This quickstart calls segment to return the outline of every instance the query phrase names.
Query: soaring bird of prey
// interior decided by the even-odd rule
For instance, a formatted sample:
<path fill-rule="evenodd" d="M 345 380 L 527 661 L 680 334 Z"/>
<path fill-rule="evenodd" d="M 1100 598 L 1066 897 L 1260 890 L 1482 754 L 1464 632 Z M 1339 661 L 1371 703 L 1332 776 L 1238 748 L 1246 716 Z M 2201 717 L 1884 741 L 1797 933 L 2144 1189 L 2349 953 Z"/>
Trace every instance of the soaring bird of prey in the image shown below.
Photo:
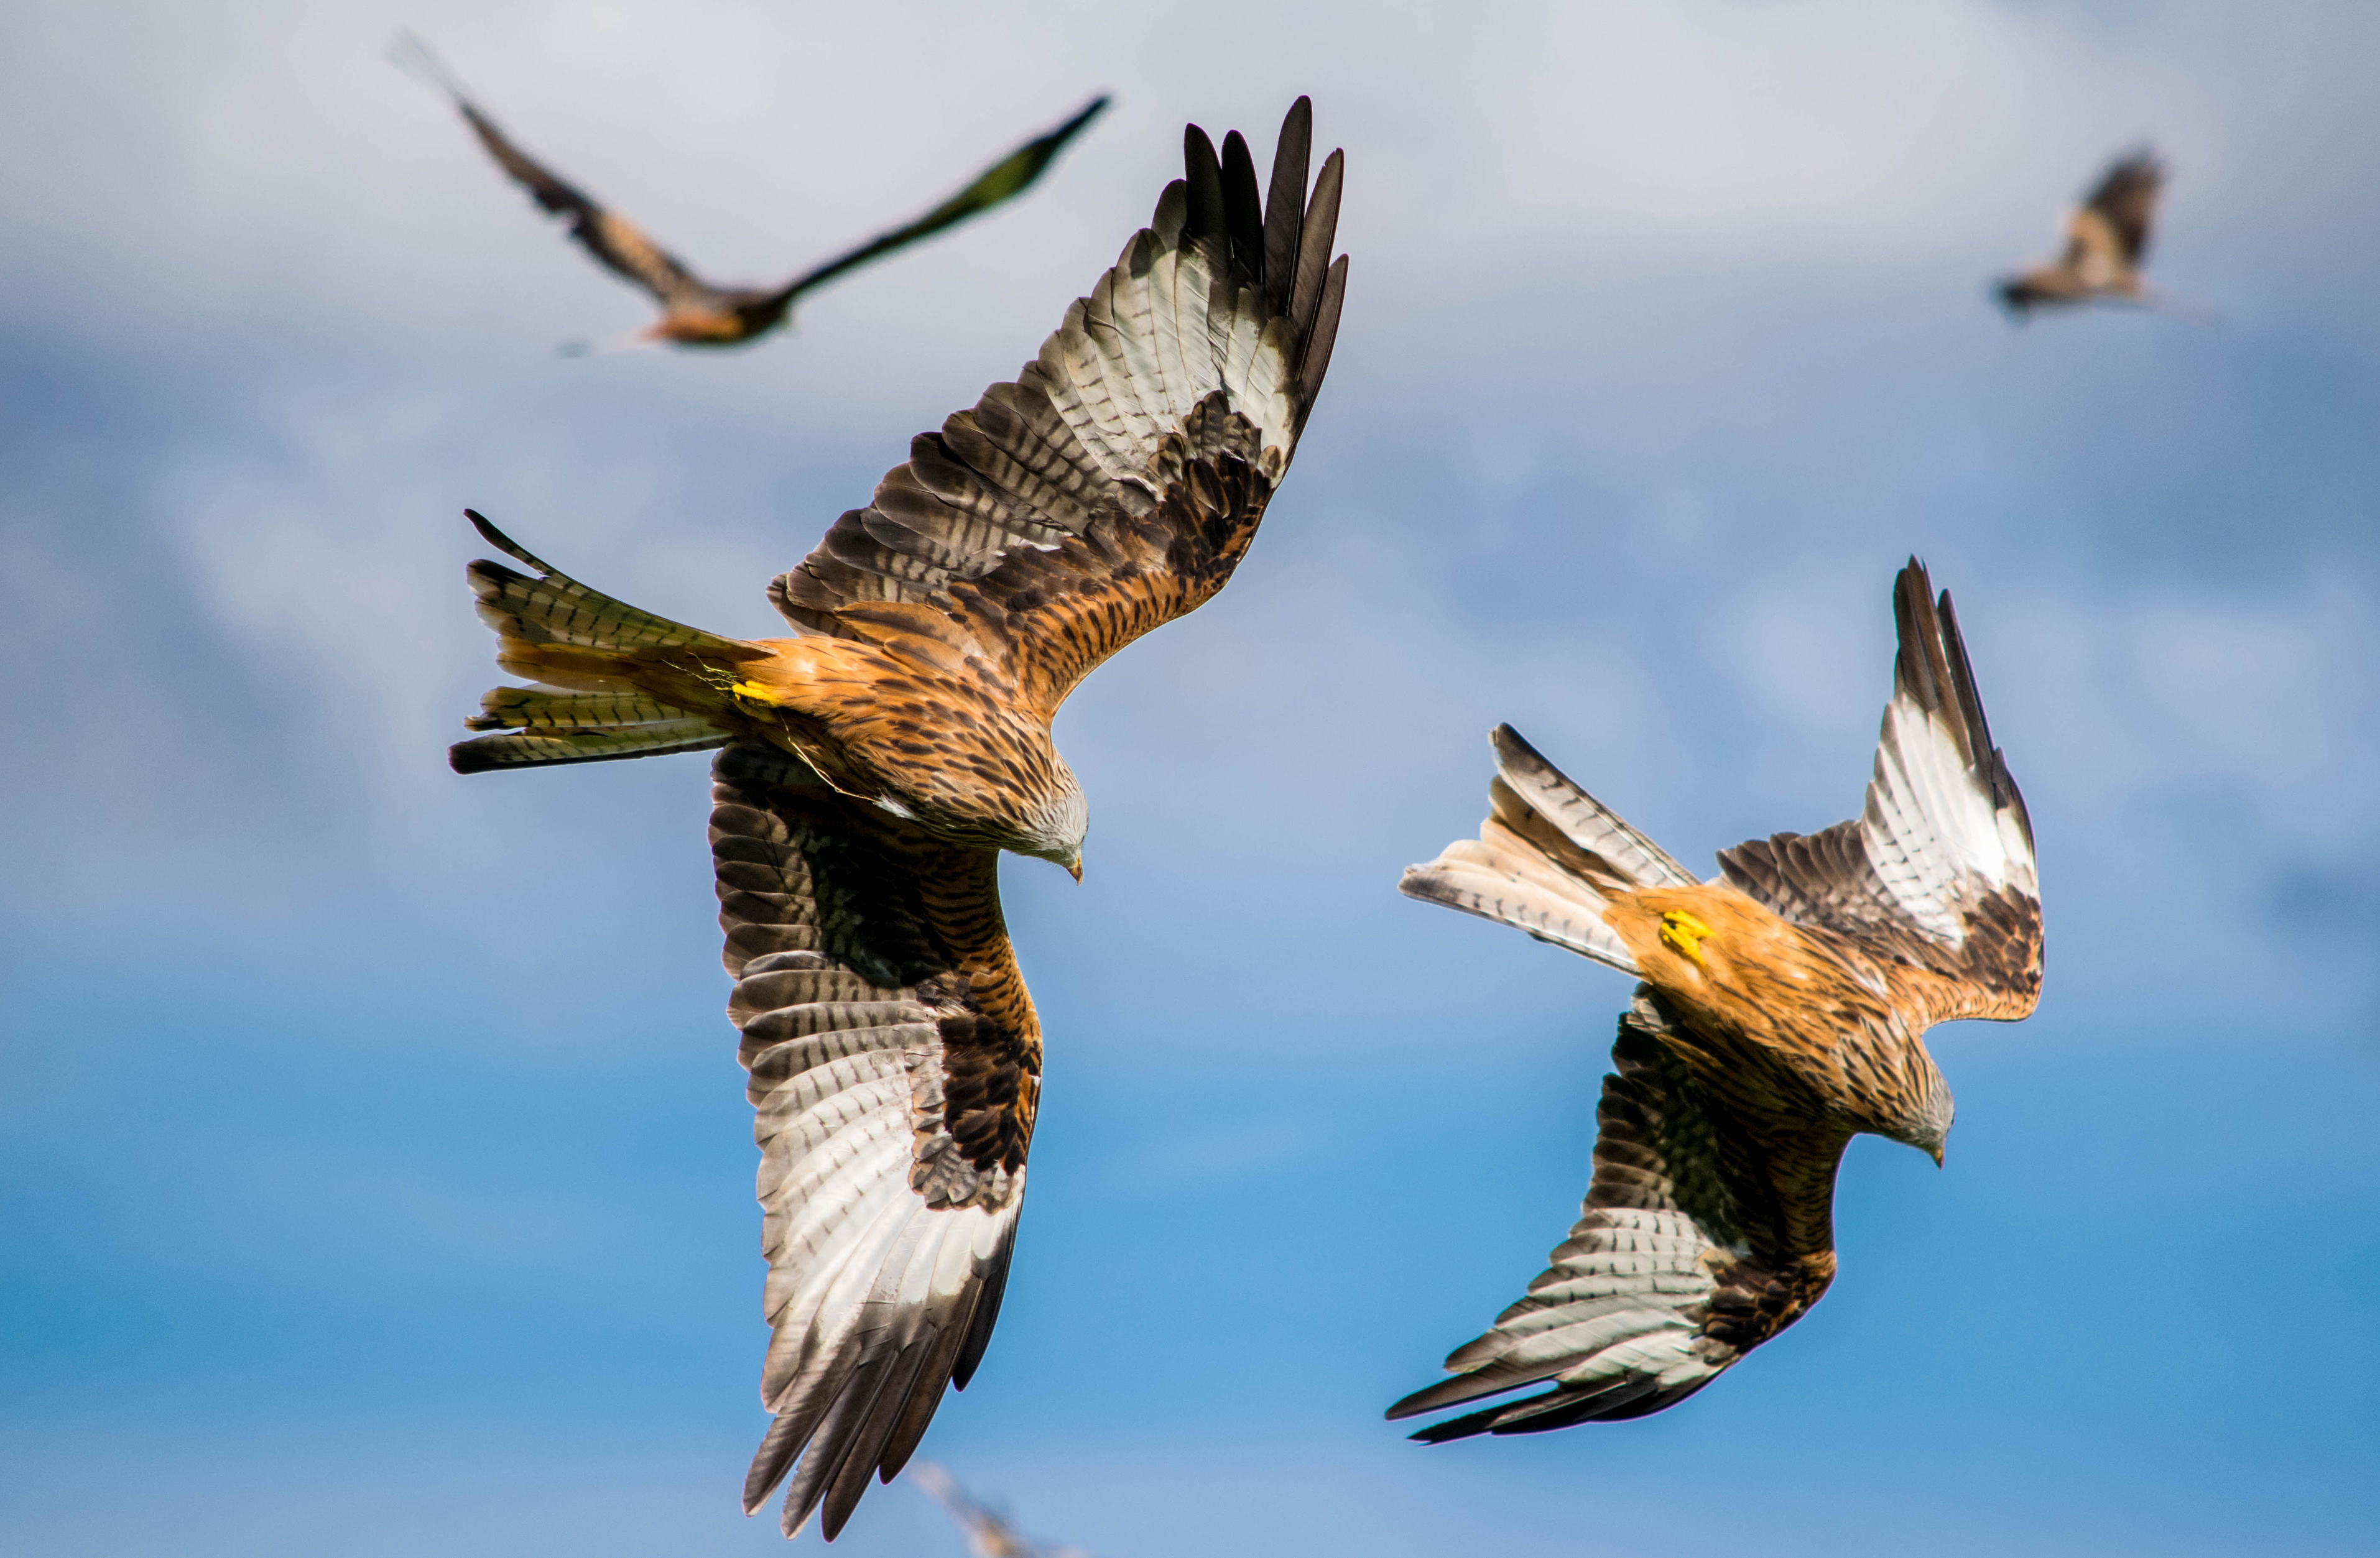
<path fill-rule="evenodd" d="M 2156 203 L 2167 175 L 2164 165 L 2153 151 L 2143 147 L 2119 157 L 2069 219 L 2065 249 L 2058 260 L 2004 278 L 1995 284 L 1999 302 L 2020 321 L 2036 308 L 2102 303 L 2156 307 L 2170 302 L 2146 285 L 2141 272 L 2152 235 Z"/>
<path fill-rule="evenodd" d="M 1025 1538 L 1007 1520 L 972 1497 L 943 1467 L 931 1462 L 917 1462 L 908 1476 L 942 1505 L 966 1534 L 969 1552 L 976 1558 L 1088 1558 L 1080 1549 L 1071 1547 L 1048 1549 Z"/>
<path fill-rule="evenodd" d="M 1301 97 L 1284 121 L 1266 193 L 1236 131 L 1217 149 L 1195 125 L 1185 132 L 1186 175 L 1021 372 L 931 432 L 769 593 L 796 635 L 747 643 L 638 611 L 556 572 L 472 515 L 486 540 L 528 570 L 476 562 L 468 574 L 505 670 L 536 684 L 492 691 L 450 759 L 459 772 L 716 748 L 712 839 L 735 1022 L 758 1117 L 770 1324 L 761 1397 L 775 1416 L 745 1484 L 747 1513 L 791 1474 L 783 1528 L 793 1535 L 820 1504 L 832 1539 L 876 1471 L 889 1480 L 912 1453 L 948 1383 L 965 1384 L 990 1336 L 1014 1238 L 1038 1093 L 1043 1037 L 1002 924 L 996 865 L 1003 849 L 1080 871 L 1087 804 L 1050 737 L 1051 716 L 1083 676 L 1134 638 L 1208 601 L 1232 575 L 1290 463 L 1329 365 L 1348 264 L 1330 258 L 1343 175 L 1333 151 L 1308 189 L 1311 106 Z"/>
<path fill-rule="evenodd" d="M 567 218 L 571 235 L 601 265 L 655 296 L 663 310 L 662 319 L 628 340 L 629 344 L 670 343 L 694 346 L 731 346 L 747 343 L 784 323 L 801 296 L 866 263 L 913 245 L 1023 193 L 1107 104 L 1107 97 L 1098 97 L 1064 123 L 1011 152 L 953 195 L 915 220 L 813 267 L 780 286 L 722 286 L 705 281 L 623 217 L 608 210 L 526 154 L 498 129 L 425 42 L 405 33 L 391 53 L 401 66 L 425 77 L 446 93 L 499 166 L 526 189 L 545 211 Z"/>
<path fill-rule="evenodd" d="M 1492 735 L 1500 769 L 1482 834 L 1405 873 L 1403 892 L 1506 924 L 1643 979 L 1620 1029 L 1600 1105 L 1591 1186 L 1580 1217 L 1523 1298 L 1445 1362 L 1453 1377 L 1408 1395 L 1388 1412 L 1397 1419 L 1546 1383 L 1545 1391 L 1435 1423 L 1413 1436 L 1429 1442 L 1640 1417 L 1680 1402 L 1807 1310 L 1836 1274 L 1830 1214 L 1838 1166 L 1852 1136 L 1867 1131 L 1917 1147 L 1940 1162 L 1952 1117 L 1951 1094 L 1922 1040 L 1930 1025 L 1960 1018 L 2022 1019 L 2037 1005 L 2044 948 L 2033 842 L 2023 802 L 1988 729 L 1949 594 L 1934 601 L 1925 572 L 1912 558 L 1894 587 L 1900 653 L 1863 815 L 1808 837 L 1785 832 L 1719 853 L 1720 875 L 1706 883 L 1554 768 L 1507 725 Z"/>

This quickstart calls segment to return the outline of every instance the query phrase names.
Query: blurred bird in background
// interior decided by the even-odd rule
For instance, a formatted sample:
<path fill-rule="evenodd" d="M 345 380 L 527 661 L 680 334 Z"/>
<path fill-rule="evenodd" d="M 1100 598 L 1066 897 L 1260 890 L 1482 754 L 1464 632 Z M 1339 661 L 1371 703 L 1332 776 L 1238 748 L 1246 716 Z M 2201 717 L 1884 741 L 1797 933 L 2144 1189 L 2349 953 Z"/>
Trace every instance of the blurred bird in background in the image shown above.
<path fill-rule="evenodd" d="M 2000 303 L 2022 323 L 2034 309 L 2095 304 L 2115 304 L 2155 308 L 2204 321 L 2211 317 L 2208 309 L 2148 285 L 2141 272 L 2152 237 L 2157 203 L 2168 173 L 2155 151 L 2143 147 L 2119 157 L 2069 219 L 2066 248 L 2058 260 L 2001 279 L 1994 285 Z"/>
<path fill-rule="evenodd" d="M 603 207 L 519 150 L 476 104 L 452 72 L 421 38 L 404 32 L 389 50 L 391 60 L 445 92 L 497 163 L 548 212 L 567 217 L 571 235 L 600 264 L 656 297 L 664 312 L 655 324 L 611 344 L 616 347 L 673 344 L 695 346 L 729 346 L 746 344 L 786 322 L 797 299 L 852 270 L 911 246 L 1023 193 L 1038 179 L 1062 149 L 1107 106 L 1109 98 L 1098 97 L 1063 124 L 1011 152 L 962 189 L 911 223 L 887 232 L 775 287 L 722 286 L 705 281 L 624 218 Z"/>
<path fill-rule="evenodd" d="M 747 643 L 639 611 L 559 574 L 472 514 L 486 540 L 531 571 L 477 562 L 468 574 L 505 670 L 535 684 L 492 690 L 450 759 L 459 773 L 718 748 L 711 829 L 732 1000 L 758 1118 L 771 1340 L 761 1393 L 775 1419 L 748 1473 L 747 1514 L 789 1477 L 783 1529 L 793 1536 L 820 1504 L 832 1540 L 877 1470 L 888 1481 L 909 1458 L 949 1383 L 964 1388 L 989 1341 L 1011 1256 L 1038 1097 L 1042 1034 L 1002 921 L 997 873 L 1002 850 L 1053 861 L 1080 877 L 1088 806 L 1050 733 L 1056 709 L 1087 674 L 1130 641 L 1209 600 L 1232 575 L 1290 464 L 1332 354 L 1348 261 L 1331 259 L 1344 164 L 1334 151 L 1308 188 L 1311 105 L 1302 97 L 1286 115 L 1266 193 L 1242 136 L 1185 131 L 1185 177 L 1164 189 L 1153 218 L 1019 373 L 930 433 L 769 593 L 798 636 Z"/>
<path fill-rule="evenodd" d="M 1706 884 L 1559 772 L 1507 726 L 1492 735 L 1500 769 L 1482 834 L 1405 873 L 1403 892 L 1512 925 L 1643 979 L 1621 1027 L 1599 1109 L 1594 1173 L 1581 1217 L 1523 1298 L 1445 1362 L 1455 1377 L 1406 1396 L 1387 1414 L 1398 1419 L 1547 1382 L 1545 1392 L 1433 1424 L 1413 1437 L 1430 1442 L 1645 1416 L 1680 1402 L 1808 1310 L 1836 1274 L 1830 1209 L 1839 1165 L 1852 1135 L 1872 1131 L 1942 1160 L 1953 1101 L 1922 1039 L 1932 1024 L 1961 1018 L 2022 1019 L 2038 1004 L 2044 943 L 2032 836 L 2023 801 L 1990 736 L 1949 593 L 1934 600 L 1925 569 L 1912 558 L 1894 586 L 1899 658 L 1863 816 L 1807 837 L 1783 832 L 1720 853 L 1720 875 Z"/>
<path fill-rule="evenodd" d="M 966 1534 L 969 1552 L 976 1558 L 1090 1558 L 1085 1551 L 1076 1547 L 1049 1548 L 1028 1540 L 1002 1517 L 974 1499 L 943 1467 L 932 1462 L 917 1462 L 909 1469 L 909 1477 L 946 1509 Z"/>

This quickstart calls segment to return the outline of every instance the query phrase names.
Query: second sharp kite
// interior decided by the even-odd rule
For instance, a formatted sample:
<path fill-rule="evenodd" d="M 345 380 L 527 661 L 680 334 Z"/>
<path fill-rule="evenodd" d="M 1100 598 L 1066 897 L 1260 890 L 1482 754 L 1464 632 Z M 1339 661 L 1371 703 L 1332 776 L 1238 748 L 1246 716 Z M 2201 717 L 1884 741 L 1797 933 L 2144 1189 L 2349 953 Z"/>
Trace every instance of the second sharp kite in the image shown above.
<path fill-rule="evenodd" d="M 1405 893 L 1509 924 L 1644 980 L 1621 1027 L 1597 1117 L 1593 1178 L 1580 1218 L 1522 1298 L 1445 1362 L 1452 1375 L 1390 1407 L 1395 1419 L 1545 1384 L 1545 1391 L 1433 1424 L 1414 1436 L 1429 1442 L 1642 1417 L 1683 1400 L 1808 1310 L 1834 1279 L 1831 1206 L 1837 1169 L 1852 1136 L 1867 1131 L 1920 1148 L 1940 1163 L 1952 1115 L 1951 1093 L 1922 1041 L 1931 1025 L 1961 1018 L 2022 1019 L 2038 1002 L 2043 940 L 2032 834 L 2022 796 L 1991 738 L 1948 592 L 1934 599 L 1925 569 L 1912 559 L 1894 586 L 1900 653 L 1863 816 L 1807 837 L 1783 833 L 1722 852 L 1720 876 L 1706 884 L 1554 768 L 1507 726 L 1494 732 L 1500 771 L 1482 834 L 1405 873 Z"/>

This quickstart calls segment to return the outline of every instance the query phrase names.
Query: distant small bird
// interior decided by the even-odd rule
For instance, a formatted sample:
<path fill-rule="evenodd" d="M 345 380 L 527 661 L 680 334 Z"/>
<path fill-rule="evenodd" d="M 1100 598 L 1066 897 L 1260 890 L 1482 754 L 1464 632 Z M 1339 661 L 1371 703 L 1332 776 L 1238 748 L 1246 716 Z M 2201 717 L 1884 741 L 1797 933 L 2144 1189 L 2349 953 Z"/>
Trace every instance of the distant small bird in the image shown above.
<path fill-rule="evenodd" d="M 2037 1005 L 2044 946 L 2032 836 L 2022 799 L 1989 732 L 1949 595 L 1934 602 L 1925 569 L 1912 559 L 1895 583 L 1900 655 L 1863 817 L 1806 837 L 1786 832 L 1720 853 L 1721 875 L 1706 884 L 1550 766 L 1507 725 L 1492 735 L 1500 767 L 1482 834 L 1405 873 L 1405 894 L 1479 914 L 1644 979 L 1621 1026 L 1599 1109 L 1594 1175 L 1580 1219 L 1521 1299 L 1445 1362 L 1455 1377 L 1406 1396 L 1387 1413 L 1398 1419 L 1544 1383 L 1545 1392 L 1433 1424 L 1413 1436 L 1429 1442 L 1640 1417 L 1680 1402 L 1816 1303 L 1836 1274 L 1830 1210 L 1839 1164 L 1852 1135 L 1866 1131 L 1915 1146 L 1940 1163 L 1952 1117 L 1951 1093 L 1921 1039 L 1932 1024 L 1961 1018 L 2022 1019 Z"/>
<path fill-rule="evenodd" d="M 1110 102 L 1105 95 L 1095 99 L 1065 123 L 1015 150 L 954 195 L 911 223 L 880 236 L 776 287 L 728 287 L 707 283 L 624 218 L 607 210 L 520 151 L 471 100 L 458 81 L 424 41 L 407 32 L 390 50 L 393 60 L 445 91 L 498 164 L 529 192 L 542 210 L 569 218 L 571 234 L 601 265 L 654 296 L 664 309 L 661 320 L 618 344 L 738 346 L 785 323 L 797 298 L 852 270 L 922 240 L 1023 193 Z"/>
<path fill-rule="evenodd" d="M 458 773 L 716 749 L 710 833 L 735 1023 L 758 1120 L 770 1340 L 761 1398 L 774 1416 L 744 1487 L 747 1513 L 788 1478 L 783 1529 L 792 1536 L 820 1506 L 832 1540 L 875 1474 L 895 1476 L 925 1432 L 948 1384 L 964 1387 L 985 1352 L 1007 1276 L 1038 1112 L 1043 1035 L 1002 919 L 999 851 L 1051 860 L 1080 877 L 1088 805 L 1050 729 L 1069 693 L 1112 653 L 1215 597 L 1234 574 L 1290 465 L 1330 360 L 1348 269 L 1332 252 L 1344 163 L 1334 151 L 1308 187 L 1312 110 L 1301 97 L 1284 120 L 1266 194 L 1243 137 L 1185 130 L 1185 175 L 1018 375 L 908 443 L 908 457 L 769 591 L 796 637 L 731 640 L 636 610 L 557 573 L 473 514 L 483 538 L 528 571 L 480 561 L 468 573 L 504 670 L 536 684 L 492 690 L 449 759 Z M 490 860 L 491 890 L 532 893 L 538 863 Z"/>
<path fill-rule="evenodd" d="M 1047 1548 L 1027 1540 L 1003 1518 L 970 1496 L 945 1467 L 931 1462 L 917 1462 L 909 1469 L 909 1478 L 935 1498 L 966 1532 L 969 1551 L 976 1558 L 1089 1558 L 1080 1548 Z"/>
<path fill-rule="evenodd" d="M 2167 175 L 2164 164 L 2153 151 L 2142 147 L 2116 160 L 2069 221 L 2066 250 L 2057 260 L 2002 279 L 1995 284 L 1999 300 L 2020 322 L 2034 308 L 2105 303 L 2162 308 L 2180 304 L 2149 287 L 2140 272 L 2149 246 L 2157 200 Z"/>

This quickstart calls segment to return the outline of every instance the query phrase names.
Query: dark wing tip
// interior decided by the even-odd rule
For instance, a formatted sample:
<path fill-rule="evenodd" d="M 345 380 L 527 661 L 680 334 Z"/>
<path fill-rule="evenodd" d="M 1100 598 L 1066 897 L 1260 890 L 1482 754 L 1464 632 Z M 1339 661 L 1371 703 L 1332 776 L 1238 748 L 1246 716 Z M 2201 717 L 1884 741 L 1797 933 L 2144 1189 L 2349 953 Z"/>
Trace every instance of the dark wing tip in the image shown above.
<path fill-rule="evenodd" d="M 1299 264 L 1300 243 L 1310 164 L 1312 111 L 1310 98 L 1300 96 L 1283 118 L 1267 188 L 1263 224 L 1263 280 L 1277 312 L 1288 313 Z"/>
<path fill-rule="evenodd" d="M 1228 132 L 1221 145 L 1222 194 L 1232 260 L 1246 282 L 1262 284 L 1265 275 L 1264 199 L 1257 184 L 1252 154 L 1245 138 L 1237 129 Z"/>
<path fill-rule="evenodd" d="M 1492 1431 L 1493 1421 L 1507 1408 L 1500 1406 L 1475 1412 L 1463 1415 L 1427 1426 L 1408 1435 L 1410 1442 L 1432 1444 L 1447 1443 Z"/>
<path fill-rule="evenodd" d="M 1532 763 L 1548 767 L 1553 767 L 1511 723 L 1500 723 L 1490 733 L 1491 749 L 1501 766 L 1507 763 Z"/>
<path fill-rule="evenodd" d="M 2143 140 L 2119 154 L 2109 169 L 2110 176 L 2160 185 L 2168 175 L 2168 163 L 2152 144 Z"/>
<path fill-rule="evenodd" d="M 1895 670 L 1896 694 L 1905 694 L 1929 713 L 1938 712 L 1943 706 L 1946 677 L 1936 674 L 1948 667 L 1936 665 L 1940 657 L 1939 628 L 1935 614 L 1930 579 L 1925 565 L 1913 554 L 1896 576 L 1893 600 L 1898 646 Z"/>
<path fill-rule="evenodd" d="M 1990 785 L 1996 807 L 2015 806 L 2030 840 L 2030 820 L 2023 820 L 2023 803 L 1995 743 L 1951 596 L 1948 589 L 1934 593 L 1925 566 L 1912 555 L 1896 580 L 1895 609 L 1900 646 L 1896 664 L 1897 689 L 1904 690 L 1931 714 L 1952 715 L 1969 765 Z"/>
<path fill-rule="evenodd" d="M 1224 237 L 1228 230 L 1222 174 L 1216 147 L 1202 127 L 1194 123 L 1185 126 L 1184 157 L 1188 205 L 1185 236 Z"/>
<path fill-rule="evenodd" d="M 468 110 L 471 99 L 459 79 L 426 40 L 412 29 L 400 27 L 383 50 L 382 56 L 401 70 L 449 96 L 455 103 Z"/>

